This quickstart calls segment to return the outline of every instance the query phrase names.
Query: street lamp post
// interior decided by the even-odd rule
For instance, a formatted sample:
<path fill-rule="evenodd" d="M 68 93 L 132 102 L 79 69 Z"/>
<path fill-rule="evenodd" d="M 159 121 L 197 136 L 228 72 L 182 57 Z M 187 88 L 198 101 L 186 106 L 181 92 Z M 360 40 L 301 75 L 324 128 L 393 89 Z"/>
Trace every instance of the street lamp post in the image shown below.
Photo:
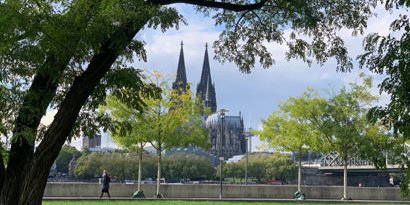
<path fill-rule="evenodd" d="M 221 120 L 221 132 L 219 142 L 220 140 L 219 145 L 218 152 L 220 163 L 220 194 L 219 198 L 222 199 L 223 191 L 222 181 L 223 177 L 223 162 L 224 158 L 223 151 L 223 147 L 224 129 L 224 125 L 225 113 L 229 111 L 225 109 L 220 109 L 219 112 L 220 112 Z"/>
<path fill-rule="evenodd" d="M 224 157 L 221 157 L 219 158 L 220 162 L 220 192 L 219 199 L 222 199 L 223 191 L 222 180 L 223 176 L 222 178 L 223 172 L 223 165 Z"/>
<path fill-rule="evenodd" d="M 247 185 L 248 179 L 248 159 L 249 158 L 248 154 L 249 156 L 248 151 L 248 138 L 246 134 L 246 154 L 245 169 L 245 185 Z"/>
<path fill-rule="evenodd" d="M 248 169 L 249 153 L 250 149 L 249 147 L 251 142 L 250 140 L 252 136 L 252 128 L 249 128 L 248 132 L 245 132 L 246 142 L 246 153 L 245 170 L 245 185 L 247 185 L 248 181 Z"/>

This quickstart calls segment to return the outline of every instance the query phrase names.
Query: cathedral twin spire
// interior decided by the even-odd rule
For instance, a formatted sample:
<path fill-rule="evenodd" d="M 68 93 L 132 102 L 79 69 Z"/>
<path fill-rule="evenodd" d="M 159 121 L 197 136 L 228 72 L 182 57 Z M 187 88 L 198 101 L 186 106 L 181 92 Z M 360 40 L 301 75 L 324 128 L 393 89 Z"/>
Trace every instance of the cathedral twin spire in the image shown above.
<path fill-rule="evenodd" d="M 183 48 L 183 43 L 181 40 L 181 46 L 179 59 L 178 63 L 177 74 L 175 82 L 172 85 L 172 89 L 176 90 L 178 93 L 185 92 L 188 88 L 186 73 L 184 57 Z"/>
<path fill-rule="evenodd" d="M 202 69 L 201 78 L 199 83 L 197 86 L 197 90 L 196 95 L 200 97 L 201 101 L 208 107 L 209 107 L 212 113 L 215 113 L 217 109 L 216 99 L 215 86 L 212 82 L 210 68 L 208 52 L 208 47 L 206 43 L 205 49 L 206 47 L 205 52 L 203 65 Z"/>
<path fill-rule="evenodd" d="M 216 101 L 215 85 L 212 82 L 209 61 L 208 52 L 207 47 L 208 49 L 207 43 L 206 46 L 204 59 L 200 82 L 197 86 L 197 90 L 196 94 L 204 104 L 207 107 L 209 107 L 212 113 L 215 113 L 217 108 Z M 189 88 L 187 82 L 185 64 L 184 59 L 183 48 L 183 44 L 181 41 L 181 47 L 178 65 L 176 79 L 172 86 L 173 89 L 179 92 L 185 91 Z"/>

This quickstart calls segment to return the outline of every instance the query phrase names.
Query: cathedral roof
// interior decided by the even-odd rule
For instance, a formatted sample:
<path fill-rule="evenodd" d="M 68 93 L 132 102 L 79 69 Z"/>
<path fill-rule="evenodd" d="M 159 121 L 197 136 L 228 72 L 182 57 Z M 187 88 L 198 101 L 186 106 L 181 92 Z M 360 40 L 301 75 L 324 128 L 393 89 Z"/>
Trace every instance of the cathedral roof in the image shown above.
<path fill-rule="evenodd" d="M 225 116 L 224 123 L 224 127 L 231 127 L 242 128 L 243 126 L 242 117 L 240 116 Z M 209 116 L 208 116 L 205 122 L 206 127 L 209 128 L 213 127 L 218 126 L 222 123 L 221 115 L 219 113 L 215 113 Z"/>

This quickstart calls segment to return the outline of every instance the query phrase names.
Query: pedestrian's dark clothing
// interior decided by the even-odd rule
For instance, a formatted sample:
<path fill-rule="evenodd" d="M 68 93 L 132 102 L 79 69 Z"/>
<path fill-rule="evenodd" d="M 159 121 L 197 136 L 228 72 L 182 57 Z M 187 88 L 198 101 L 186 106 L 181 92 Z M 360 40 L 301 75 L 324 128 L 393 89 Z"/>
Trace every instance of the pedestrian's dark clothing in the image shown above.
<path fill-rule="evenodd" d="M 100 198 L 102 197 L 103 193 L 107 193 L 108 197 L 110 198 L 109 188 L 110 178 L 108 175 L 109 174 L 103 174 L 102 179 L 102 188 Z"/>

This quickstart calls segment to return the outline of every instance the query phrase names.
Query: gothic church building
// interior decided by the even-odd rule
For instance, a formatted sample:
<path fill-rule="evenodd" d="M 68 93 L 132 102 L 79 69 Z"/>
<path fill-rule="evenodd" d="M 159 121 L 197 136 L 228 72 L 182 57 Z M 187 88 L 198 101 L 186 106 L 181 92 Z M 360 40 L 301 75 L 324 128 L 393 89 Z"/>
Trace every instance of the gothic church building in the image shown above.
<path fill-rule="evenodd" d="M 245 153 L 246 145 L 244 130 L 243 118 L 241 115 L 237 116 L 230 116 L 222 114 L 217 109 L 217 103 L 216 98 L 215 85 L 212 81 L 209 60 L 207 46 L 206 44 L 201 76 L 200 80 L 196 88 L 196 95 L 201 101 L 204 108 L 208 108 L 212 114 L 208 115 L 203 113 L 204 124 L 209 131 L 209 141 L 211 145 L 211 149 L 207 153 L 215 158 L 222 157 L 226 160 L 235 155 L 240 155 Z M 189 87 L 187 81 L 183 48 L 183 44 L 181 41 L 181 46 L 177 70 L 176 80 L 172 83 L 172 88 L 178 92 L 186 91 Z"/>

